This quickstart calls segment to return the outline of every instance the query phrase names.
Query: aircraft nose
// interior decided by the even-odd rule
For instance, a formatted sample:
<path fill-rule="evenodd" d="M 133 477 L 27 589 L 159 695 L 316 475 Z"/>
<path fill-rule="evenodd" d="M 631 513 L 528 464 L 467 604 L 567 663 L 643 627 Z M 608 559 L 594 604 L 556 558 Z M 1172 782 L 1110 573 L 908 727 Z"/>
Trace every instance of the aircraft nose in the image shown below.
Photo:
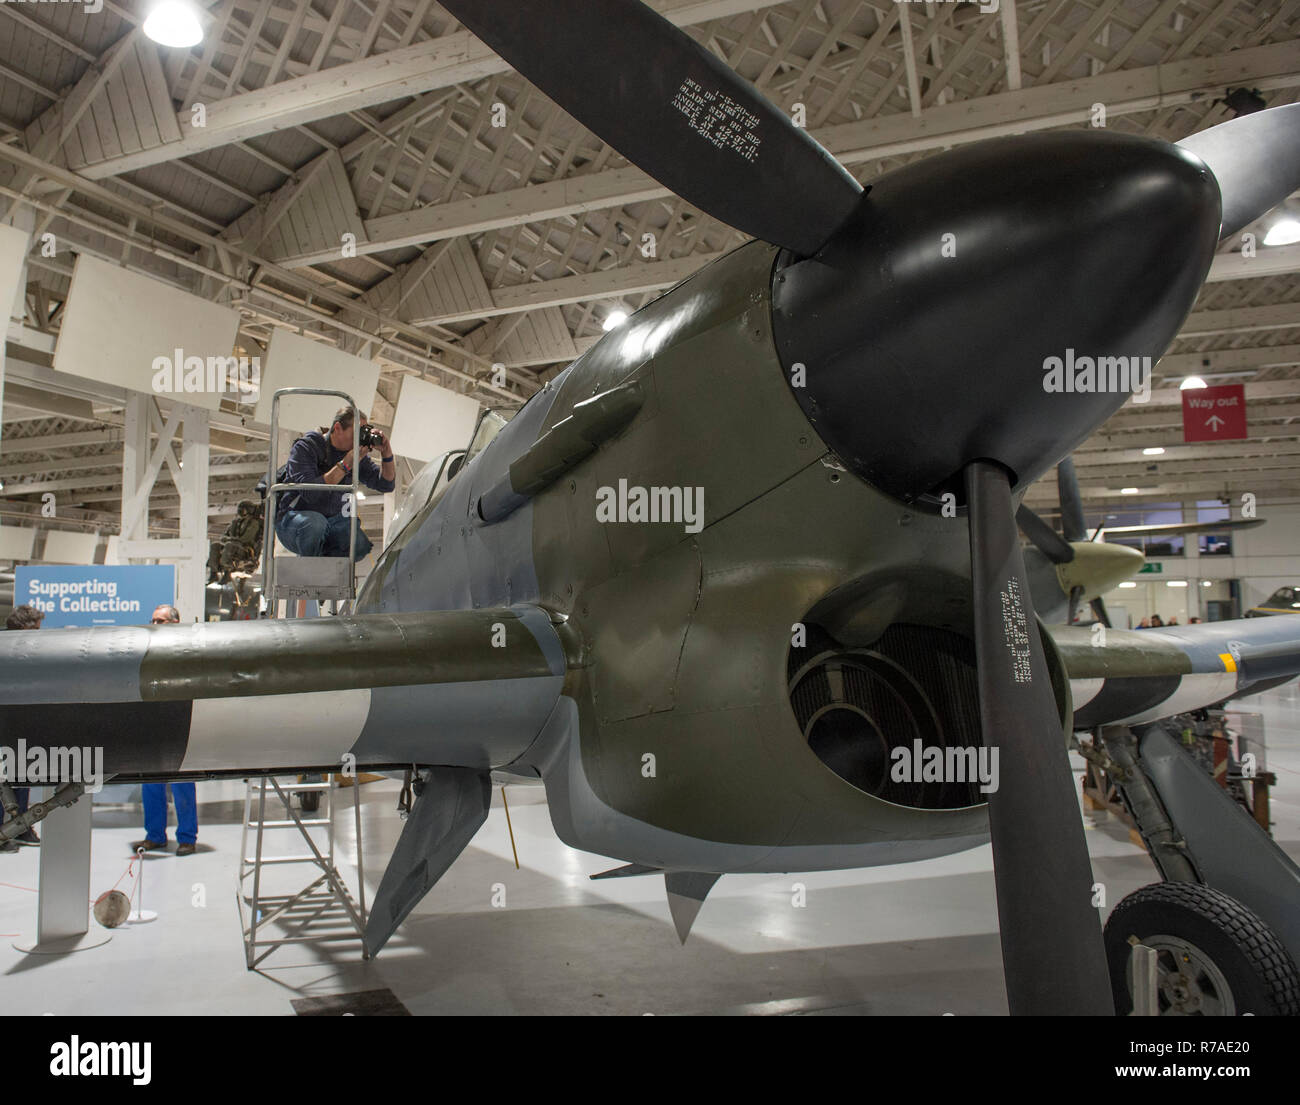
<path fill-rule="evenodd" d="M 778 267 L 772 290 L 776 343 L 797 399 L 823 439 L 853 471 L 889 493 L 908 501 L 950 489 L 962 498 L 960 471 L 975 458 L 997 459 L 1013 473 L 1017 489 L 1026 487 L 1132 396 L 1139 402 L 1150 383 L 1149 367 L 1165 351 L 1193 304 L 1212 260 L 1220 223 L 1220 194 L 1215 180 L 1201 160 L 1174 145 L 1130 136 L 1078 131 L 1009 138 L 954 150 L 891 173 L 875 183 L 848 224 L 815 257 Z"/>

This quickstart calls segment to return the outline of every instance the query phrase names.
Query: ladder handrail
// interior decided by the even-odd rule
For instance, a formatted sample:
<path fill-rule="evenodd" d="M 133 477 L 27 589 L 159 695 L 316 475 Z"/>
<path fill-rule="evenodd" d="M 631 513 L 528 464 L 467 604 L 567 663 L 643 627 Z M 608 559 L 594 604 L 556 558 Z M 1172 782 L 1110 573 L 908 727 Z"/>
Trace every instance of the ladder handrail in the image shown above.
<path fill-rule="evenodd" d="M 263 560 L 263 592 L 269 603 L 268 617 L 276 618 L 278 601 L 275 591 L 275 575 L 274 552 L 276 538 L 275 529 L 278 496 L 287 489 L 341 491 L 352 496 L 353 508 L 350 513 L 347 600 L 356 601 L 356 542 L 359 525 L 360 459 L 352 467 L 352 482 L 346 487 L 341 484 L 300 484 L 275 482 L 278 469 L 278 416 L 280 399 L 287 395 L 321 395 L 342 398 L 351 407 L 353 416 L 354 450 L 359 446 L 356 440 L 359 429 L 360 407 L 349 394 L 340 390 L 303 387 L 278 388 L 273 394 L 270 427 Z"/>

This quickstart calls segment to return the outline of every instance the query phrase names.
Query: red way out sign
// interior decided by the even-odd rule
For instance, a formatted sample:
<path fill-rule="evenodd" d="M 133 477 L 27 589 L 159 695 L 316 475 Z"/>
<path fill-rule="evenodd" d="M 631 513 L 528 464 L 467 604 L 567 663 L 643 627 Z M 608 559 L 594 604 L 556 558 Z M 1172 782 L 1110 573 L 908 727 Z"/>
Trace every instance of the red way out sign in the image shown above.
<path fill-rule="evenodd" d="M 1186 390 L 1182 392 L 1184 442 L 1193 442 L 1246 439 L 1247 431 L 1244 385 L 1238 384 Z"/>

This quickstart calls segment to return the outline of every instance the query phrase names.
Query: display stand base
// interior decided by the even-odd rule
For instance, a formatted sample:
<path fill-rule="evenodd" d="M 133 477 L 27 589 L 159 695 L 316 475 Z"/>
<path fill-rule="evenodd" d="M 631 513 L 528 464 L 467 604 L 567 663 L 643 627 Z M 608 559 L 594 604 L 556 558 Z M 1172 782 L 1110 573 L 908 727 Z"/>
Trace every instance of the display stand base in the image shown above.
<path fill-rule="evenodd" d="M 148 910 L 138 910 L 129 914 L 126 920 L 128 924 L 139 924 L 152 922 L 157 919 L 159 915 L 156 911 Z"/>

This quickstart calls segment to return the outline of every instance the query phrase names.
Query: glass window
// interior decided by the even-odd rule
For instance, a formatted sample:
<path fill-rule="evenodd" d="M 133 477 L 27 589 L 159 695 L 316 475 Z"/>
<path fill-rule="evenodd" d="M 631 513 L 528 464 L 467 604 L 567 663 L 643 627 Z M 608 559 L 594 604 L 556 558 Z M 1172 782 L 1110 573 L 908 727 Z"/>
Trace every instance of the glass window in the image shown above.
<path fill-rule="evenodd" d="M 1203 555 L 1232 555 L 1232 546 L 1231 531 L 1226 530 L 1219 534 L 1211 532 L 1197 535 L 1199 552 Z M 1218 500 L 1209 500 L 1197 502 L 1196 517 L 1197 522 L 1210 522 L 1225 521 L 1230 518 L 1230 509 L 1226 504 Z"/>
<path fill-rule="evenodd" d="M 469 463 L 491 443 L 500 431 L 514 416 L 519 410 L 515 408 L 488 408 L 481 413 L 465 457 L 464 463 Z"/>
<path fill-rule="evenodd" d="M 463 456 L 463 451 L 453 451 L 426 463 L 416 475 L 403 496 L 394 517 L 389 541 L 393 541 L 430 500 L 439 485 L 445 486 L 444 472 L 450 470 L 453 461 Z"/>

